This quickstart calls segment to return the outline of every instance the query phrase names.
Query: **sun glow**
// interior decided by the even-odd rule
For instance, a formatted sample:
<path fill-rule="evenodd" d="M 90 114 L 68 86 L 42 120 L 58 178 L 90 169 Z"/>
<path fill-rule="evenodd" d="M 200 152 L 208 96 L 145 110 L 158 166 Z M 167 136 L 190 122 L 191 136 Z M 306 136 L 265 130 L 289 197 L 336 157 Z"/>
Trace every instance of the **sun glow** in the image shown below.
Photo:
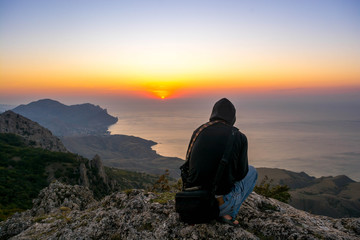
<path fill-rule="evenodd" d="M 155 90 L 151 92 L 157 97 L 160 97 L 162 99 L 166 99 L 164 98 L 170 96 L 170 93 L 168 91 L 164 90 Z"/>
<path fill-rule="evenodd" d="M 149 97 L 154 98 L 162 99 L 173 98 L 178 96 L 180 91 L 185 87 L 184 83 L 179 80 L 171 80 L 173 81 L 165 80 L 164 76 L 163 78 L 157 77 L 156 80 L 149 79 L 140 81 L 141 85 L 140 89 L 144 90 L 146 95 Z"/>

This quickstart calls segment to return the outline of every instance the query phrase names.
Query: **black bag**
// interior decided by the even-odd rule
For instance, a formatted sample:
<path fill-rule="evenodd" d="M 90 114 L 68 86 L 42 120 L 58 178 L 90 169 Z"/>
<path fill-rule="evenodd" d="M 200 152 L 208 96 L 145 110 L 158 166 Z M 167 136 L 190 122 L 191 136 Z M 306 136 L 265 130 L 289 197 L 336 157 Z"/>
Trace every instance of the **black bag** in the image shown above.
<path fill-rule="evenodd" d="M 199 189 L 201 190 L 184 191 L 177 193 L 175 198 L 176 202 L 176 210 L 180 215 L 180 220 L 187 223 L 192 224 L 205 223 L 217 218 L 219 215 L 219 207 L 218 202 L 215 198 L 214 194 L 207 190 L 203 190 Z"/>
<path fill-rule="evenodd" d="M 192 224 L 205 223 L 209 222 L 219 217 L 219 207 L 218 202 L 215 197 L 215 191 L 218 184 L 222 176 L 224 169 L 228 162 L 228 159 L 232 150 L 232 146 L 234 141 L 235 131 L 232 130 L 230 135 L 227 141 L 227 145 L 224 153 L 219 165 L 214 182 L 213 183 L 213 188 L 210 190 L 202 189 L 199 187 L 186 188 L 186 183 L 183 177 L 183 191 L 176 194 L 175 199 L 175 207 L 177 214 L 179 212 L 180 220 L 186 223 Z M 187 167 L 188 161 L 180 168 L 182 172 L 182 176 L 187 175 L 188 165 Z M 193 138 L 193 142 L 195 141 Z"/>

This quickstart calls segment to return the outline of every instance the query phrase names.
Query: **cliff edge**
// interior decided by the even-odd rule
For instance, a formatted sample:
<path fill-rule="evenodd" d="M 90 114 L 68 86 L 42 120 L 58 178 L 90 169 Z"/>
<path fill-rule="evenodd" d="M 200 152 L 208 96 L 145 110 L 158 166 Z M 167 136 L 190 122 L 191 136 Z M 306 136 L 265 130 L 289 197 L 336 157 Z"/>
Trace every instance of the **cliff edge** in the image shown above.
<path fill-rule="evenodd" d="M 24 138 L 25 142 L 29 145 L 33 147 L 37 147 L 52 151 L 61 152 L 68 152 L 64 146 L 61 141 L 57 137 L 53 136 L 52 132 L 33 121 L 19 114 L 13 112 L 9 110 L 1 114 L 0 115 L 0 133 L 12 133 L 20 136 Z"/>

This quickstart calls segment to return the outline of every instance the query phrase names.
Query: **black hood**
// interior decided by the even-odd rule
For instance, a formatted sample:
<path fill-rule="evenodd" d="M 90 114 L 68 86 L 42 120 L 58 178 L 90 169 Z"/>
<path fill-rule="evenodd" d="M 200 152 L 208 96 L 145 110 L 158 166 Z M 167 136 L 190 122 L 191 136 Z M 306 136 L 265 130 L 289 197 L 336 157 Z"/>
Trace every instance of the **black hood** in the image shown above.
<path fill-rule="evenodd" d="M 234 106 L 228 99 L 224 98 L 223 98 L 216 102 L 214 106 L 210 117 L 210 121 L 219 120 L 223 120 L 232 125 L 234 125 L 234 124 L 236 120 L 236 110 Z"/>

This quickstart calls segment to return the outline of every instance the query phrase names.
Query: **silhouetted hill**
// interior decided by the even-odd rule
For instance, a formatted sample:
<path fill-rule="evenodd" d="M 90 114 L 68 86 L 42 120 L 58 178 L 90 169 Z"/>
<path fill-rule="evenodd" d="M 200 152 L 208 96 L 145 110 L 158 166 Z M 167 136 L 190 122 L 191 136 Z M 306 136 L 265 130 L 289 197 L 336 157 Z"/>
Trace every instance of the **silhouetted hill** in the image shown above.
<path fill-rule="evenodd" d="M 150 148 L 157 143 L 152 141 L 143 139 L 138 137 L 122 135 L 108 135 L 106 136 L 69 136 L 60 138 L 69 151 L 79 154 L 86 157 L 94 156 L 96 153 L 100 156 L 105 165 L 118 168 L 155 174 L 163 174 L 166 169 L 168 169 L 171 177 L 180 178 L 179 167 L 185 162 L 179 158 L 173 157 L 165 157 L 158 154 Z"/>
<path fill-rule="evenodd" d="M 281 169 L 265 168 L 257 168 L 259 174 L 258 185 L 266 175 L 269 179 L 273 179 L 273 184 L 289 185 L 290 188 L 291 200 L 289 204 L 295 207 L 312 213 L 334 217 L 360 217 L 360 183 L 354 181 L 348 177 L 343 175 L 332 177 L 333 176 L 317 178 L 312 177 L 303 172 L 299 173 Z"/>
<path fill-rule="evenodd" d="M 49 99 L 44 99 L 34 102 L 32 102 L 26 105 L 21 105 L 13 109 L 13 111 L 22 115 L 38 123 L 52 131 L 53 134 L 57 136 L 78 135 L 90 135 L 88 134 L 102 135 L 107 133 L 107 127 L 117 122 L 117 118 L 112 116 L 107 113 L 107 110 L 89 103 L 68 106 L 56 101 Z"/>

